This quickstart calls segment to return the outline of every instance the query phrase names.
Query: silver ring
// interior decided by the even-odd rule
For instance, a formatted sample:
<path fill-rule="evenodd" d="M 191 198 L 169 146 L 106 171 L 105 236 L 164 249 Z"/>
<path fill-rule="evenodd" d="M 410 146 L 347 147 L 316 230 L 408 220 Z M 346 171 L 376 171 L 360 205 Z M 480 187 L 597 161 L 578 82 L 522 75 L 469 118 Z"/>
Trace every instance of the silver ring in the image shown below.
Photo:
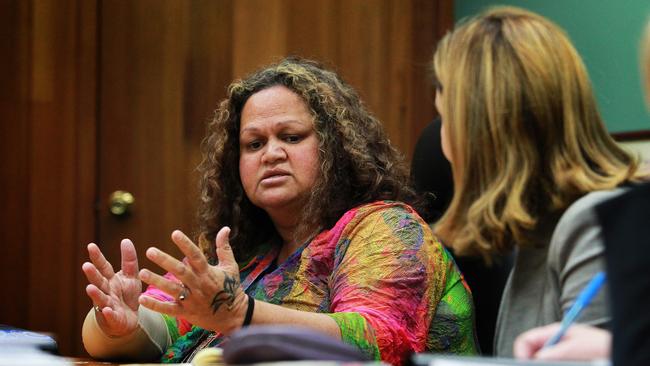
<path fill-rule="evenodd" d="M 95 305 L 93 308 L 96 313 L 102 313 L 102 308 L 99 307 L 101 306 Z"/>
<path fill-rule="evenodd" d="M 179 301 L 183 301 L 187 298 L 188 294 L 187 287 L 182 283 L 180 283 L 181 288 L 182 288 L 178 298 Z"/>

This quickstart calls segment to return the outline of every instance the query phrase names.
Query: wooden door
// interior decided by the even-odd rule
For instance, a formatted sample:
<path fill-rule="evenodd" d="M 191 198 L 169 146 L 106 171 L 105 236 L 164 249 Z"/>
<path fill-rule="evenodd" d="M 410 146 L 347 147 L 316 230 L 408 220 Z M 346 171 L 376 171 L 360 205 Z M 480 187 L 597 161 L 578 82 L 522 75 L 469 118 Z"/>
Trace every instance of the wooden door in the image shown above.
<path fill-rule="evenodd" d="M 199 161 L 199 147 L 204 131 L 204 127 L 219 99 L 223 98 L 225 82 L 230 78 L 230 63 L 223 58 L 229 48 L 229 9 L 226 2 L 193 2 L 152 0 L 129 2 L 109 1 L 101 3 L 101 28 L 99 33 L 100 61 L 98 111 L 98 174 L 100 206 L 98 222 L 98 236 L 100 246 L 112 263 L 119 264 L 119 243 L 122 238 L 132 238 L 139 253 L 140 264 L 159 271 L 145 260 L 144 252 L 147 247 L 154 245 L 177 256 L 180 254 L 168 237 L 174 229 L 180 229 L 190 235 L 195 231 L 194 218 L 197 199 L 197 178 L 195 168 Z M 130 192 L 136 198 L 131 213 L 121 216 L 112 215 L 108 209 L 109 195 L 118 190 Z"/>

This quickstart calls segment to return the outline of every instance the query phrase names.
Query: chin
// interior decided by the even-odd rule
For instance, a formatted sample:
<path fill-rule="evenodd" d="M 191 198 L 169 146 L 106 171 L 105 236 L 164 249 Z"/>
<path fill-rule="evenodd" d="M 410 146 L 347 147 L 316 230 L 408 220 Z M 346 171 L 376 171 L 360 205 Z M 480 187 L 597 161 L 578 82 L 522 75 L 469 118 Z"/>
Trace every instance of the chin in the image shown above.
<path fill-rule="evenodd" d="M 294 195 L 290 196 L 283 195 L 271 196 L 263 197 L 255 201 L 254 204 L 264 210 L 268 212 L 270 210 L 294 210 L 296 214 L 302 207 L 299 197 Z"/>
<path fill-rule="evenodd" d="M 295 198 L 273 197 L 271 198 L 267 198 L 259 200 L 254 203 L 259 207 L 263 209 L 275 209 L 290 208 L 295 204 L 296 200 Z"/>

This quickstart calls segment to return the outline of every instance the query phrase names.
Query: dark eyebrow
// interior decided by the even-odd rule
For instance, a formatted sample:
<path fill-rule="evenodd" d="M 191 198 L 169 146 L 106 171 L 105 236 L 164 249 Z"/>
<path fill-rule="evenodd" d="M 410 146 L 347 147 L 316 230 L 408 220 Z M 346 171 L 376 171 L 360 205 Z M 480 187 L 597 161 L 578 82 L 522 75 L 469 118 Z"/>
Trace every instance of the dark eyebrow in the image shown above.
<path fill-rule="evenodd" d="M 293 125 L 297 124 L 302 126 L 304 124 L 300 121 L 298 120 L 288 119 L 290 120 L 285 120 L 277 122 L 276 125 L 280 125 L 281 128 L 286 127 L 285 125 Z M 247 131 L 254 132 L 258 130 L 259 129 L 255 126 L 248 126 L 246 127 L 240 131 L 240 135 Z"/>

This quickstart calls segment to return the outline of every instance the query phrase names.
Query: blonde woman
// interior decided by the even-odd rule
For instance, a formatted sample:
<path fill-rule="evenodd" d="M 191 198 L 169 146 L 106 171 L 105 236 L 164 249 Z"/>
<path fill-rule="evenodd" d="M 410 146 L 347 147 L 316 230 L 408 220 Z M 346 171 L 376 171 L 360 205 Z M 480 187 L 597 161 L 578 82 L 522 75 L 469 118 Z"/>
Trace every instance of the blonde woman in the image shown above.
<path fill-rule="evenodd" d="M 437 86 L 436 105 L 443 119 L 441 134 L 444 153 L 452 164 L 455 193 L 449 208 L 436 226 L 436 233 L 459 254 L 480 254 L 489 259 L 493 253 L 516 251 L 515 263 L 502 297 L 495 335 L 495 355 L 512 356 L 515 337 L 528 329 L 558 321 L 593 275 L 605 267 L 603 241 L 594 208 L 599 203 L 626 191 L 621 186 L 638 179 L 638 161 L 617 146 L 607 132 L 600 117 L 585 66 L 566 35 L 556 24 L 534 13 L 513 7 L 499 7 L 487 11 L 460 24 L 440 42 L 433 61 Z M 599 294 L 581 316 L 581 321 L 600 327 L 608 326 L 610 318 L 605 302 L 606 290 Z"/>
<path fill-rule="evenodd" d="M 587 326 L 579 325 L 571 327 L 561 341 L 554 347 L 542 348 L 544 344 L 559 328 L 559 324 L 533 329 L 516 338 L 514 353 L 519 358 L 552 359 L 585 359 L 608 358 L 612 349 L 612 360 L 614 365 L 637 366 L 650 364 L 650 316 L 646 308 L 650 302 L 650 279 L 647 275 L 647 270 L 650 265 L 650 197 L 650 183 L 645 183 L 632 189 L 621 196 L 601 204 L 597 209 L 605 237 L 608 276 L 611 284 L 611 293 L 613 345 L 610 332 Z M 646 95 L 646 102 L 650 107 L 650 21 L 648 20 L 641 46 L 641 68 Z"/>

